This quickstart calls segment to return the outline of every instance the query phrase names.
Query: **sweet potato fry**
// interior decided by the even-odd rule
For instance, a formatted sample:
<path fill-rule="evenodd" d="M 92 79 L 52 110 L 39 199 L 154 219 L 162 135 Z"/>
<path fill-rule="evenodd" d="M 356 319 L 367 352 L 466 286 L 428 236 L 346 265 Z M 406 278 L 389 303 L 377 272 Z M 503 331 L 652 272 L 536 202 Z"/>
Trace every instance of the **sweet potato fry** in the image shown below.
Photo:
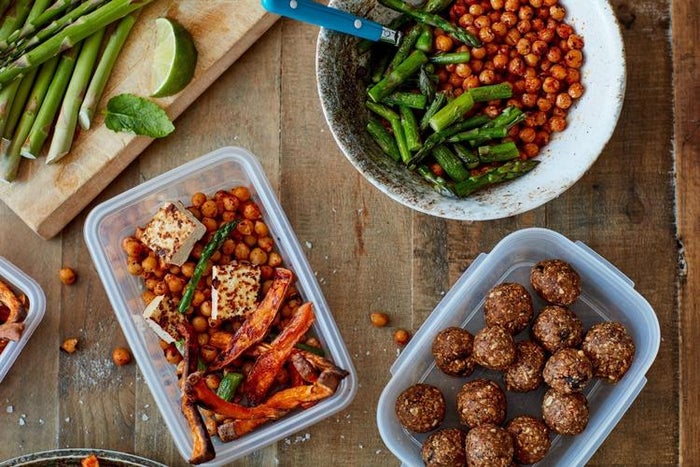
<path fill-rule="evenodd" d="M 193 464 L 198 464 L 209 461 L 215 457 L 215 451 L 212 442 L 201 414 L 194 401 L 184 394 L 181 401 L 181 410 L 187 421 L 191 431 L 193 442 L 193 448 L 189 462 Z"/>
<path fill-rule="evenodd" d="M 295 345 L 310 328 L 314 321 L 313 305 L 308 302 L 299 306 L 295 311 L 289 323 L 270 345 L 270 349 L 259 356 L 256 360 L 244 383 L 244 391 L 250 404 L 257 405 L 263 401 L 274 381 L 276 376 L 292 352 Z"/>
<path fill-rule="evenodd" d="M 250 347 L 264 338 L 278 311 L 284 300 L 287 289 L 293 279 L 292 271 L 282 268 L 276 268 L 273 282 L 268 292 L 258 306 L 244 322 L 236 332 L 233 339 L 225 350 L 219 354 L 209 367 L 209 371 L 216 371 L 224 368 L 235 360 Z"/>
<path fill-rule="evenodd" d="M 237 419 L 268 418 L 277 418 L 283 414 L 281 410 L 263 405 L 256 407 L 247 407 L 226 401 L 217 396 L 206 384 L 200 372 L 190 374 L 185 383 L 185 395 L 192 401 L 200 404 L 218 414 Z"/>
<path fill-rule="evenodd" d="M 22 332 L 24 329 L 24 322 L 14 322 L 12 323 L 8 322 L 0 325 L 0 340 L 16 341 L 20 339 Z"/>
<path fill-rule="evenodd" d="M 5 321 L 7 323 L 14 323 L 23 321 L 26 317 L 26 309 L 20 300 L 8 285 L 1 280 L 0 281 L 0 303 L 6 306 L 9 311 L 8 315 Z"/>

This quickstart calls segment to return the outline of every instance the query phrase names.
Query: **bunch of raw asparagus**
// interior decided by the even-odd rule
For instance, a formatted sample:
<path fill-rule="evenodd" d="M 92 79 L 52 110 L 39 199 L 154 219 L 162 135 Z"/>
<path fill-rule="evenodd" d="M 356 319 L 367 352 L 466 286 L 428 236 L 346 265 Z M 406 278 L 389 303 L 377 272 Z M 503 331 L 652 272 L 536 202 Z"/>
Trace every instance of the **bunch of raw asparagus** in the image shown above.
<path fill-rule="evenodd" d="M 402 27 L 406 31 L 397 50 L 391 49 L 385 44 L 370 45 L 364 41 L 359 44 L 360 52 L 372 49 L 366 107 L 371 113 L 366 129 L 384 153 L 419 174 L 443 195 L 465 197 L 484 187 L 515 179 L 530 171 L 539 163 L 535 160 L 519 160 L 519 151 L 514 142 L 505 140 L 508 130 L 526 117 L 517 107 L 507 107 L 493 120 L 482 113 L 467 117 L 476 103 L 509 99 L 512 95 L 512 88 L 507 82 L 474 88 L 454 98 L 436 90 L 434 66 L 467 63 L 471 57 L 469 51 L 432 54 L 432 28 L 439 28 L 458 42 L 471 46 L 480 46 L 480 41 L 465 30 L 441 17 L 439 12 L 449 6 L 453 0 L 428 0 L 420 7 L 414 7 L 401 0 L 378 0 L 382 5 L 401 13 L 389 26 L 393 28 Z M 446 177 L 438 175 L 426 163 L 428 159 L 438 163 Z M 471 171 L 478 168 L 480 173 L 473 175 Z"/>
<path fill-rule="evenodd" d="M 153 0 L 0 0 L 0 138 L 0 179 L 7 181 L 15 180 L 21 157 L 36 158 L 46 144 L 46 163 L 54 163 L 70 152 L 77 125 L 88 130 L 116 59 L 134 23 L 136 11 Z"/>

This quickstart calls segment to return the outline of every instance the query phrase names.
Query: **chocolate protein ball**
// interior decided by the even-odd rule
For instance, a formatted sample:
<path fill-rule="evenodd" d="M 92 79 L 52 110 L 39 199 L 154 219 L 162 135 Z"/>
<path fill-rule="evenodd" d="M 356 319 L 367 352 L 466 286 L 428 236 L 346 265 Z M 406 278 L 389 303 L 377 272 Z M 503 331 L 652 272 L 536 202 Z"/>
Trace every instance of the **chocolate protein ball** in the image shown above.
<path fill-rule="evenodd" d="M 568 394 L 562 394 L 553 389 L 549 389 L 544 396 L 542 404 L 542 413 L 543 419 L 546 424 L 553 432 L 564 435 L 575 435 L 581 433 L 588 424 L 589 416 L 588 402 L 584 394 L 579 392 Z"/>
<path fill-rule="evenodd" d="M 474 337 L 473 352 L 473 359 L 480 365 L 488 369 L 497 370 L 504 370 L 515 361 L 516 353 L 515 343 L 511 334 L 504 328 L 500 326 L 487 326 L 476 333 Z"/>
<path fill-rule="evenodd" d="M 472 374 L 475 368 L 476 364 L 472 357 L 473 347 L 473 335 L 466 330 L 458 327 L 448 327 L 437 334 L 432 343 L 431 352 L 439 369 L 446 374 L 453 376 L 468 376 Z"/>
<path fill-rule="evenodd" d="M 581 290 L 581 283 L 579 274 L 575 271 L 571 265 L 564 261 L 559 259 L 547 259 L 539 262 L 532 267 L 530 275 L 531 285 L 538 295 L 548 302 L 552 304 L 567 306 L 573 303 L 579 297 Z"/>
<path fill-rule="evenodd" d="M 419 383 L 411 386 L 404 390 L 397 398 L 395 404 L 395 413 L 400 423 L 407 429 L 414 432 L 421 433 L 427 432 L 436 428 L 444 419 L 446 410 L 444 397 L 439 388 L 427 384 Z"/>
<path fill-rule="evenodd" d="M 516 342 L 516 360 L 504 372 L 503 376 L 506 390 L 516 392 L 526 392 L 535 390 L 539 388 L 543 381 L 542 373 L 547 358 L 544 349 L 534 341 L 530 340 Z"/>
<path fill-rule="evenodd" d="M 533 322 L 531 331 L 534 338 L 544 349 L 553 354 L 558 350 L 569 347 L 577 347 L 581 344 L 583 337 L 583 324 L 573 311 L 563 306 L 551 305 L 543 308 Z"/>
<path fill-rule="evenodd" d="M 552 388 L 561 393 L 565 394 L 582 391 L 588 384 L 593 376 L 593 366 L 588 358 L 582 350 L 571 348 L 566 348 L 558 351 L 551 356 L 546 363 L 543 372 L 544 381 Z"/>
<path fill-rule="evenodd" d="M 501 326 L 514 335 L 524 330 L 528 325 L 533 316 L 534 312 L 532 299 L 528 291 L 521 284 L 515 283 L 502 283 L 492 288 L 488 293 L 486 297 L 484 306 L 485 314 L 485 321 L 487 326 Z"/>
<path fill-rule="evenodd" d="M 612 383 L 618 382 L 628 371 L 633 361 L 635 353 L 635 345 L 625 326 L 617 322 L 602 322 L 592 326 L 586 334 L 582 345 L 582 349 L 593 364 L 594 376 L 602 378 Z"/>
<path fill-rule="evenodd" d="M 458 428 L 445 428 L 430 434 L 422 444 L 421 455 L 424 462 L 427 467 L 464 467 L 467 465 L 465 452 L 466 436 L 466 432 Z"/>
<path fill-rule="evenodd" d="M 456 397 L 457 413 L 459 419 L 462 424 L 471 428 L 485 424 L 493 424 L 498 425 L 502 424 L 506 417 L 507 403 L 505 394 L 498 384 L 491 380 L 484 378 L 480 378 L 468 382 L 463 385 Z"/>
<path fill-rule="evenodd" d="M 536 417 L 528 415 L 521 415 L 510 420 L 506 425 L 506 430 L 512 435 L 514 444 L 514 454 L 515 458 L 519 463 L 526 464 L 533 464 L 543 459 L 549 451 L 551 444 L 548 427 L 542 420 Z"/>
<path fill-rule="evenodd" d="M 503 428 L 495 425 L 487 424 L 469 430 L 466 437 L 466 449 L 467 465 L 470 467 L 509 467 L 513 464 L 514 446 L 513 439 L 510 433 Z"/>

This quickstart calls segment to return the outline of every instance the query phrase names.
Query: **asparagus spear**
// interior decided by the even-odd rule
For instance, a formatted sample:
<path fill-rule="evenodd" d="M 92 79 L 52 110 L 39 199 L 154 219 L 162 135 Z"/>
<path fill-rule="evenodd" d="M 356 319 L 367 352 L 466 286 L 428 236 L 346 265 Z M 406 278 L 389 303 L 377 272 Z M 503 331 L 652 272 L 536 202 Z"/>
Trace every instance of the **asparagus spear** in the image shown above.
<path fill-rule="evenodd" d="M 0 179 L 7 181 L 11 181 L 15 179 L 21 158 L 21 153 L 22 145 L 27 137 L 35 119 L 37 113 L 43 101 L 59 62 L 59 57 L 56 56 L 42 65 L 39 69 L 34 85 L 28 99 L 22 116 L 5 154 L 0 158 Z"/>
<path fill-rule="evenodd" d="M 476 115 L 463 121 L 452 125 L 442 131 L 431 134 L 425 141 L 422 148 L 415 154 L 408 164 L 409 168 L 415 168 L 417 164 L 425 158 L 436 145 L 444 143 L 447 139 L 455 134 L 483 125 L 490 120 L 484 115 Z"/>
<path fill-rule="evenodd" d="M 378 144 L 382 151 L 396 161 L 399 161 L 401 158 L 397 144 L 395 139 L 378 120 L 374 118 L 370 118 L 366 127 L 368 132 Z"/>
<path fill-rule="evenodd" d="M 488 127 L 485 126 L 458 133 L 452 136 L 447 139 L 448 142 L 468 142 L 473 145 L 480 144 L 493 139 L 503 138 L 507 136 L 507 128 L 504 126 Z"/>
<path fill-rule="evenodd" d="M 407 148 L 411 153 L 417 151 L 422 145 L 417 120 L 412 110 L 408 106 L 400 105 L 399 109 L 402 127 L 405 135 Z"/>
<path fill-rule="evenodd" d="M 467 63 L 470 58 L 470 54 L 467 50 L 463 52 L 456 52 L 444 53 L 432 56 L 429 60 L 433 63 L 442 65 Z"/>
<path fill-rule="evenodd" d="M 414 50 L 407 58 L 398 65 L 386 76 L 380 81 L 369 89 L 368 94 L 374 102 L 379 102 L 394 91 L 400 85 L 421 67 L 421 66 L 429 60 L 423 51 Z"/>
<path fill-rule="evenodd" d="M 447 98 L 446 93 L 442 92 L 437 94 L 428 106 L 420 122 L 419 127 L 422 132 L 427 129 L 429 125 L 429 121 L 432 116 L 447 102 Z"/>
<path fill-rule="evenodd" d="M 45 23 L 48 15 L 56 13 L 48 10 L 33 21 L 26 24 L 18 34 L 16 39 L 8 38 L 9 46 L 12 48 L 6 52 L 5 60 L 9 60 L 17 58 L 27 51 L 53 36 L 69 25 L 74 23 L 80 18 L 106 3 L 109 0 L 87 0 L 80 4 L 76 7 L 67 11 L 63 16 L 59 16 L 48 24 Z"/>
<path fill-rule="evenodd" d="M 381 4 L 389 8 L 402 13 L 411 17 L 420 23 L 440 28 L 449 35 L 462 42 L 471 46 L 478 47 L 482 44 L 477 38 L 463 29 L 451 23 L 437 14 L 417 9 L 400 0 L 379 0 Z"/>
<path fill-rule="evenodd" d="M 460 95 L 448 103 L 441 109 L 429 120 L 429 124 L 435 132 L 440 132 L 464 116 L 474 105 L 474 100 L 470 92 L 465 92 Z"/>
<path fill-rule="evenodd" d="M 420 165 L 416 170 L 422 177 L 432 185 L 434 189 L 444 196 L 449 197 L 454 197 L 454 193 L 449 186 L 447 181 L 443 178 L 436 175 L 425 165 Z"/>
<path fill-rule="evenodd" d="M 16 80 L 0 90 L 0 136 L 4 133 L 4 129 L 12 106 L 17 89 L 20 83 L 20 80 Z"/>
<path fill-rule="evenodd" d="M 6 139 L 11 139 L 15 129 L 21 117 L 25 104 L 33 86 L 36 70 L 34 70 L 21 79 L 19 84 L 5 123 L 5 127 L 2 136 Z"/>
<path fill-rule="evenodd" d="M 109 37 L 103 52 L 100 58 L 87 90 L 79 111 L 79 122 L 81 127 L 85 129 L 89 129 L 94 115 L 113 67 L 136 19 L 136 15 L 132 14 L 127 16 L 121 20 Z"/>
<path fill-rule="evenodd" d="M 21 149 L 21 153 L 37 156 L 47 138 L 55 116 L 59 107 L 74 68 L 75 62 L 83 43 L 79 43 L 75 46 L 62 54 L 54 75 L 27 137 Z"/>
<path fill-rule="evenodd" d="M 509 141 L 502 143 L 493 145 L 481 146 L 477 150 L 479 158 L 482 163 L 501 162 L 513 159 L 519 157 L 519 152 L 515 143 L 511 141 Z"/>
<path fill-rule="evenodd" d="M 406 162 L 411 159 L 411 155 L 407 145 L 404 132 L 399 115 L 387 107 L 370 101 L 366 101 L 365 106 L 371 111 L 375 113 L 389 122 L 392 128 L 402 161 Z"/>
<path fill-rule="evenodd" d="M 32 7 L 32 0 L 16 0 L 8 15 L 5 16 L 0 27 L 0 40 L 4 40 L 17 29 L 23 25 Z"/>
<path fill-rule="evenodd" d="M 386 76 L 408 57 L 413 49 L 416 42 L 422 31 L 421 25 L 415 23 L 403 37 L 397 50 L 384 72 L 384 76 Z"/>
<path fill-rule="evenodd" d="M 480 102 L 501 99 L 509 99 L 512 95 L 512 88 L 509 82 L 505 82 L 494 85 L 482 86 L 470 89 L 469 91 L 475 102 Z"/>
<path fill-rule="evenodd" d="M 0 86 L 3 86 L 18 76 L 25 74 L 30 69 L 36 67 L 58 53 L 73 46 L 83 39 L 102 29 L 113 22 L 139 9 L 154 0 L 110 0 L 101 7 L 73 22 L 53 36 L 27 52 L 0 70 Z"/>
<path fill-rule="evenodd" d="M 466 180 L 456 183 L 453 188 L 456 195 L 462 197 L 467 196 L 478 190 L 487 186 L 515 179 L 527 173 L 536 167 L 540 162 L 536 160 L 531 159 L 523 161 L 519 160 L 510 161 L 485 173 L 467 178 Z"/>
<path fill-rule="evenodd" d="M 428 100 L 425 95 L 419 93 L 409 92 L 395 92 L 382 100 L 382 104 L 393 105 L 401 105 L 420 110 L 424 109 Z"/>
<path fill-rule="evenodd" d="M 14 31 L 4 41 L 0 42 L 0 50 L 4 51 L 15 45 L 19 40 L 24 38 L 35 31 L 41 26 L 50 22 L 55 17 L 62 13 L 71 6 L 80 2 L 80 0 L 58 0 L 46 8 L 41 12 L 33 16 L 31 10 L 27 19 L 22 28 Z M 46 0 L 36 1 L 37 4 Z M 2 56 L 7 55 L 4 52 Z"/>
<path fill-rule="evenodd" d="M 432 154 L 435 159 L 445 171 L 450 178 L 457 182 L 460 182 L 470 177 L 470 173 L 460 159 L 445 145 L 438 145 L 432 150 Z"/>
<path fill-rule="evenodd" d="M 50 147 L 47 155 L 46 164 L 58 161 L 70 151 L 78 119 L 78 115 L 80 107 L 95 66 L 105 30 L 101 29 L 85 39 L 84 43 L 76 62 L 75 67 L 66 91 L 56 123 Z"/>

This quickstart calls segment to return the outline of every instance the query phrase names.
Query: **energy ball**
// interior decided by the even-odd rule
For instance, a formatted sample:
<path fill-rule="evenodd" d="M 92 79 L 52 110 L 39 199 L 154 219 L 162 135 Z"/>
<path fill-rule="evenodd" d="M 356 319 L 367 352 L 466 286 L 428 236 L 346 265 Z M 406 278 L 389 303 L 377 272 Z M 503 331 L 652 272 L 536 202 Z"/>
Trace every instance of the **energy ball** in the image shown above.
<path fill-rule="evenodd" d="M 505 394 L 496 382 L 484 378 L 480 378 L 468 382 L 464 384 L 457 395 L 457 414 L 460 421 L 463 425 L 473 428 L 485 424 L 491 424 L 498 425 L 502 424 L 506 417 L 507 403 Z"/>
<path fill-rule="evenodd" d="M 458 327 L 448 327 L 437 334 L 433 341 L 431 348 L 432 354 L 439 369 L 447 375 L 456 376 L 468 376 L 472 374 L 475 368 L 476 364 L 472 357 L 474 339 L 472 334 L 466 330 Z"/>
<path fill-rule="evenodd" d="M 513 464 L 514 448 L 513 438 L 510 433 L 503 428 L 495 425 L 487 424 L 472 429 L 467 433 L 466 440 L 466 448 L 467 466 L 472 467 L 509 467 Z"/>
<path fill-rule="evenodd" d="M 579 297 L 581 290 L 581 283 L 579 274 L 575 271 L 571 265 L 566 262 L 559 259 L 547 259 L 539 262 L 532 267 L 530 275 L 531 285 L 538 295 L 548 302 L 552 304 L 567 306 L 571 304 Z"/>
<path fill-rule="evenodd" d="M 511 334 L 504 328 L 500 326 L 487 326 L 476 333 L 474 337 L 473 352 L 473 359 L 480 365 L 488 369 L 497 370 L 504 370 L 514 362 L 516 357 L 516 350 L 515 343 Z"/>
<path fill-rule="evenodd" d="M 588 384 L 593 376 L 593 366 L 591 362 L 582 350 L 570 348 L 566 348 L 558 351 L 549 358 L 546 363 L 543 372 L 544 381 L 552 388 L 561 393 L 567 394 L 582 391 Z"/>
<path fill-rule="evenodd" d="M 539 388 L 543 381 L 542 373 L 547 358 L 544 349 L 535 342 L 530 340 L 516 342 L 516 360 L 504 372 L 504 380 L 505 386 L 508 391 L 519 392 L 526 392 L 535 390 Z"/>
<path fill-rule="evenodd" d="M 433 430 L 444 420 L 446 408 L 444 397 L 440 389 L 434 386 L 421 383 L 417 383 L 404 390 L 397 398 L 395 405 L 395 412 L 400 423 L 407 429 L 414 432 L 421 433 L 427 432 Z"/>
<path fill-rule="evenodd" d="M 429 435 L 423 443 L 421 451 L 421 455 L 424 462 L 427 467 L 466 467 L 467 463 L 465 450 L 466 438 L 466 432 L 458 428 L 446 428 L 437 431 Z"/>
<path fill-rule="evenodd" d="M 533 322 L 531 331 L 534 338 L 545 350 L 552 354 L 563 348 L 572 347 L 578 347 L 581 343 L 583 339 L 583 324 L 573 311 L 563 306 L 551 305 L 543 308 Z"/>
<path fill-rule="evenodd" d="M 513 438 L 515 459 L 520 463 L 525 464 L 533 464 L 543 459 L 549 451 L 551 444 L 548 427 L 541 419 L 527 415 L 521 415 L 508 422 L 505 428 L 510 433 Z"/>
<path fill-rule="evenodd" d="M 528 291 L 521 285 L 517 283 L 502 283 L 492 288 L 486 296 L 484 307 L 485 313 L 485 321 L 487 326 L 501 326 L 514 335 L 524 330 L 528 325 L 533 316 L 534 312 L 532 299 Z"/>
<path fill-rule="evenodd" d="M 582 349 L 593 364 L 595 376 L 605 379 L 609 382 L 616 383 L 624 376 L 629 369 L 633 361 L 635 353 L 635 346 L 625 326 L 617 322 L 604 322 L 593 325 L 586 334 L 582 345 Z"/>
<path fill-rule="evenodd" d="M 549 429 L 556 433 L 564 435 L 576 435 L 582 432 L 588 424 L 589 416 L 588 402 L 584 394 L 579 392 L 568 394 L 562 394 L 553 389 L 549 389 L 544 396 L 542 404 L 542 413 L 543 419 Z"/>

